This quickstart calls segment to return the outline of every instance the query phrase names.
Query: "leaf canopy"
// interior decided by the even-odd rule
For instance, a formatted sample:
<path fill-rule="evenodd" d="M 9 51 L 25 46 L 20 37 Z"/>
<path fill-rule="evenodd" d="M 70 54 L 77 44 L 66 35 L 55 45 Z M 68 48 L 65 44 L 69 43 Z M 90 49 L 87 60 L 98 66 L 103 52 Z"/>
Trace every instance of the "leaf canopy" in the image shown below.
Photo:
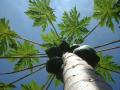
<path fill-rule="evenodd" d="M 8 85 L 4 83 L 0 83 L 0 90 L 12 90 L 17 86 L 11 85 L 13 84 Z"/>
<path fill-rule="evenodd" d="M 116 8 L 115 4 L 117 3 L 117 0 L 94 0 L 94 13 L 93 17 L 99 20 L 99 24 L 102 26 L 104 26 L 104 25 L 108 27 L 113 31 L 114 31 L 114 22 L 115 20 L 118 24 L 119 23 L 120 15 L 119 16 L 120 10 L 120 6 L 117 6 Z"/>
<path fill-rule="evenodd" d="M 56 88 L 62 84 L 63 83 L 59 80 L 55 78 L 54 80 L 54 84 Z"/>
<path fill-rule="evenodd" d="M 52 29 L 51 32 L 50 32 L 46 34 L 41 34 L 41 37 L 45 44 L 44 45 L 43 43 L 41 47 L 45 49 L 47 49 L 47 48 L 55 46 L 60 44 L 61 42 L 61 40 Z"/>
<path fill-rule="evenodd" d="M 1 18 L 0 21 L 0 55 L 4 55 L 8 52 L 10 48 L 15 49 L 16 49 L 19 43 L 16 39 L 17 36 L 18 38 L 18 35 L 13 31 L 11 29 L 9 25 L 9 21 L 4 18 Z"/>
<path fill-rule="evenodd" d="M 0 20 L 0 55 L 3 55 L 7 53 L 8 56 L 21 56 L 22 58 L 17 59 L 13 58 L 9 60 L 12 62 L 17 62 L 15 65 L 14 69 L 17 71 L 27 68 L 31 68 L 32 70 L 33 65 L 39 62 L 39 59 L 37 58 L 23 58 L 26 57 L 33 56 L 38 54 L 39 52 L 35 47 L 34 45 L 27 41 L 26 40 L 23 44 L 19 44 L 17 40 L 16 41 L 16 37 L 20 37 L 13 31 L 12 31 L 9 25 L 9 21 L 3 18 L 1 19 Z M 88 31 L 87 27 L 89 24 L 91 19 L 90 17 L 86 17 L 80 20 L 80 14 L 75 7 L 68 13 L 69 12 L 64 12 L 62 19 L 62 23 L 61 23 L 58 25 L 60 28 L 61 29 L 60 38 L 56 35 L 56 33 L 52 30 L 46 34 L 41 34 L 42 39 L 43 39 L 45 44 L 42 45 L 43 48 L 47 48 L 58 45 L 61 43 L 61 39 L 65 39 L 68 43 L 72 45 L 75 43 L 75 44 L 79 44 L 83 42 L 84 41 L 83 38 L 89 31 Z M 94 13 L 93 17 L 99 20 L 99 24 L 102 26 L 105 25 L 110 28 L 111 28 L 112 31 L 114 31 L 114 23 L 113 25 L 114 20 L 118 23 L 119 23 L 120 15 L 120 2 L 118 2 L 117 1 L 118 0 L 94 0 Z M 41 26 L 44 31 L 47 27 L 48 27 L 49 23 L 53 22 L 57 19 L 56 18 L 54 14 L 54 10 L 50 7 L 50 0 L 29 0 L 29 7 L 27 11 L 25 12 L 30 18 L 34 20 L 34 22 L 33 26 Z M 100 62 L 99 62 L 97 67 L 96 68 L 97 73 L 99 73 L 105 80 L 110 81 L 114 81 L 112 77 L 112 70 L 115 71 L 120 71 L 120 66 L 117 64 L 113 62 L 113 58 L 110 56 L 103 56 L 102 53 L 97 54 L 100 56 Z M 53 80 L 54 78 L 55 86 L 61 85 L 60 84 L 60 83 L 56 78 L 55 80 L 53 75 L 48 75 L 48 80 L 41 86 L 40 86 L 34 81 L 33 81 L 29 84 L 22 84 L 22 90 L 42 90 L 47 87 L 48 89 L 49 85 L 49 82 Z M 4 85 L 4 87 L 0 88 L 0 90 L 11 90 L 11 88 L 14 88 L 14 85 L 7 85 L 3 83 L 0 83 L 0 87 L 2 85 Z M 116 6 L 116 2 L 117 2 L 117 5 Z"/>
<path fill-rule="evenodd" d="M 16 71 L 19 70 L 26 68 L 34 67 L 32 66 L 40 61 L 39 60 L 38 58 L 24 58 L 25 57 L 34 56 L 38 54 L 39 52 L 35 47 L 32 43 L 31 45 L 28 41 L 25 41 L 22 45 L 18 45 L 20 46 L 15 50 L 12 49 L 9 53 L 8 56 L 19 56 L 23 57 L 19 59 L 17 59 L 18 61 L 16 65 L 15 63 L 15 68 L 14 68 Z M 16 58 L 14 58 L 10 59 L 11 62 L 15 62 L 16 61 Z"/>
<path fill-rule="evenodd" d="M 80 12 L 79 14 L 77 10 L 76 11 L 76 6 L 75 8 L 71 9 L 70 13 L 64 12 L 64 14 L 62 18 L 62 23 L 59 24 L 59 26 L 61 30 L 61 34 L 65 40 L 71 44 L 75 44 L 73 43 L 79 44 L 83 42 L 83 36 L 85 36 L 88 32 L 87 28 L 85 27 L 89 25 L 90 19 L 91 18 L 86 17 L 81 20 L 79 20 L 80 16 Z"/>
<path fill-rule="evenodd" d="M 42 89 L 40 85 L 39 86 L 37 82 L 33 81 L 30 82 L 32 83 L 26 84 L 22 84 L 21 87 L 22 85 L 22 90 L 42 90 Z"/>
<path fill-rule="evenodd" d="M 27 11 L 25 12 L 30 18 L 34 20 L 34 22 L 33 26 L 42 26 L 43 31 L 44 31 L 46 27 L 47 27 L 49 23 L 55 21 L 56 19 L 56 18 L 53 12 L 55 11 L 50 7 L 50 0 L 29 0 L 29 7 Z"/>
<path fill-rule="evenodd" d="M 119 65 L 114 62 L 113 61 L 113 57 L 108 55 L 104 56 L 103 57 L 102 53 L 98 53 L 98 54 L 100 58 L 100 60 L 97 67 L 96 68 L 97 73 L 101 75 L 106 81 L 110 81 L 114 82 L 113 78 L 112 77 L 112 71 L 120 71 L 120 65 Z"/>

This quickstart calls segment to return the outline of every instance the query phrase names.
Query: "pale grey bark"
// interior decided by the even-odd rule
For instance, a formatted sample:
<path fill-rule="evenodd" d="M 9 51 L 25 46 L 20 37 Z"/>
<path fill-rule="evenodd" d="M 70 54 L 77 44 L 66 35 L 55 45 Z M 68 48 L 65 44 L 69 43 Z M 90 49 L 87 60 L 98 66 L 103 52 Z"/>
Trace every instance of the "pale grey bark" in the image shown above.
<path fill-rule="evenodd" d="M 68 52 L 64 54 L 63 57 L 64 68 L 63 72 L 64 86 L 64 90 L 112 90 L 111 86 L 106 83 L 97 73 L 96 75 L 94 68 L 93 68 L 89 65 L 88 65 L 86 61 L 76 55 L 72 53 L 68 53 Z"/>

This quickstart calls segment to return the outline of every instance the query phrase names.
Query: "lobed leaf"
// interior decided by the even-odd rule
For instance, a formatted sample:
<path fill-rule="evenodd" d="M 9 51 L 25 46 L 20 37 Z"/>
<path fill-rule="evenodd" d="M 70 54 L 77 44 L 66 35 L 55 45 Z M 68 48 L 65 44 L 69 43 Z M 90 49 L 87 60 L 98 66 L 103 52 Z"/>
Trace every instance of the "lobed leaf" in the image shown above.
<path fill-rule="evenodd" d="M 51 32 L 50 32 L 46 34 L 41 34 L 42 41 L 43 39 L 45 43 L 45 44 L 42 45 L 42 48 L 46 49 L 47 48 L 58 45 L 61 43 L 61 40 L 52 29 Z"/>
<path fill-rule="evenodd" d="M 42 87 L 43 86 L 38 85 L 38 83 L 34 81 L 30 81 L 32 82 L 28 84 L 22 84 L 21 87 L 22 85 L 22 90 L 43 90 Z"/>
<path fill-rule="evenodd" d="M 113 57 L 108 55 L 104 56 L 103 57 L 102 53 L 98 53 L 98 54 L 100 58 L 100 60 L 97 67 L 96 68 L 97 73 L 101 75 L 106 81 L 110 81 L 114 82 L 113 78 L 112 77 L 112 71 L 120 71 L 120 65 L 119 65 L 114 62 L 113 61 Z"/>
<path fill-rule="evenodd" d="M 102 26 L 106 26 L 109 27 L 113 32 L 114 30 L 114 22 L 115 20 L 118 24 L 119 23 L 120 17 L 119 13 L 120 15 L 120 5 L 117 4 L 117 6 L 116 6 L 117 0 L 94 0 L 94 15 L 93 16 L 94 18 L 99 20 L 99 24 Z"/>
<path fill-rule="evenodd" d="M 9 85 L 4 83 L 0 83 L 0 90 L 14 90 L 12 89 L 16 88 L 16 86 L 11 84 Z"/>
<path fill-rule="evenodd" d="M 10 49 L 16 49 L 18 47 L 19 43 L 19 41 L 15 39 L 19 36 L 13 31 L 12 31 L 9 25 L 9 21 L 4 18 L 1 18 L 0 21 L 0 55 L 6 55 Z"/>
<path fill-rule="evenodd" d="M 16 62 L 15 67 L 14 69 L 16 70 L 20 70 L 25 68 L 29 68 L 33 66 L 35 64 L 39 62 L 39 59 L 37 58 L 23 58 L 25 57 L 34 56 L 38 54 L 39 52 L 35 47 L 32 43 L 31 45 L 28 41 L 25 41 L 22 45 L 18 45 L 20 46 L 15 50 L 10 50 L 10 53 L 9 51 L 8 56 L 21 56 L 22 58 L 17 59 L 15 58 L 9 59 L 9 61 L 14 62 L 17 60 L 17 64 Z"/>
<path fill-rule="evenodd" d="M 56 20 L 56 18 L 54 14 L 54 10 L 50 7 L 50 0 L 29 0 L 29 7 L 27 11 L 25 12 L 30 18 L 34 20 L 34 22 L 33 26 L 41 26 L 43 30 L 44 31 L 50 22 L 52 22 Z"/>
<path fill-rule="evenodd" d="M 54 80 L 54 84 L 56 88 L 57 87 L 61 85 L 63 83 L 61 81 L 55 78 Z"/>
<path fill-rule="evenodd" d="M 79 14 L 77 10 L 76 8 L 76 7 L 70 10 L 72 11 L 68 12 L 70 13 L 64 12 L 64 14 L 62 18 L 62 23 L 59 24 L 59 26 L 61 30 L 61 34 L 64 39 L 71 44 L 75 44 L 75 43 L 79 44 L 83 42 L 83 36 L 85 36 L 88 32 L 87 28 L 85 28 L 89 25 L 90 19 L 91 18 L 86 17 L 81 20 L 79 20 L 80 16 L 80 12 Z"/>

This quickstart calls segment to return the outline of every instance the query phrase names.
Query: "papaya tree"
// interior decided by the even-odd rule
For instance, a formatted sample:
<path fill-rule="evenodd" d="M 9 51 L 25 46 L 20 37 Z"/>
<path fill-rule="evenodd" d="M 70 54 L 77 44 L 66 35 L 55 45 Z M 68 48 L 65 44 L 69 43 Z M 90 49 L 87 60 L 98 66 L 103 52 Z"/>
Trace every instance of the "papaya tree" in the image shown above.
<path fill-rule="evenodd" d="M 33 20 L 33 27 L 40 27 L 41 31 L 40 36 L 44 43 L 39 43 L 23 37 L 13 30 L 10 24 L 8 19 L 4 18 L 0 18 L 0 59 L 6 60 L 10 63 L 14 63 L 13 71 L 10 72 L 0 73 L 0 76 L 20 73 L 25 71 L 29 71 L 29 74 L 23 76 L 17 79 L 7 83 L 0 81 L 0 90 L 13 90 L 17 89 L 16 83 L 40 71 L 45 68 L 48 74 L 48 78 L 47 81 L 41 84 L 37 83 L 33 78 L 29 84 L 21 84 L 21 90 L 48 90 L 53 80 L 56 86 L 59 86 L 62 82 L 64 86 L 64 90 L 89 90 L 87 89 L 96 90 L 112 90 L 112 87 L 107 82 L 115 82 L 112 74 L 115 73 L 120 74 L 120 65 L 113 60 L 113 56 L 103 54 L 104 51 L 109 51 L 120 48 L 120 46 L 113 47 L 104 49 L 100 49 L 105 46 L 106 46 L 120 42 L 120 40 L 116 40 L 112 41 L 102 44 L 93 47 L 88 45 L 82 45 L 85 41 L 88 36 L 95 30 L 96 30 L 98 26 L 103 27 L 108 27 L 113 33 L 116 32 L 115 27 L 116 24 L 119 24 L 120 16 L 120 0 L 94 0 L 94 11 L 92 16 L 86 16 L 81 19 L 81 15 L 76 6 L 69 11 L 64 11 L 63 16 L 62 14 L 61 22 L 57 22 L 57 18 L 55 14 L 55 9 L 51 5 L 52 0 L 29 0 L 28 5 L 28 9 L 24 12 L 29 18 Z M 98 23 L 94 26 L 92 30 L 89 30 L 88 27 L 93 19 L 97 19 Z M 39 61 L 44 58 L 48 59 L 45 62 Z"/>

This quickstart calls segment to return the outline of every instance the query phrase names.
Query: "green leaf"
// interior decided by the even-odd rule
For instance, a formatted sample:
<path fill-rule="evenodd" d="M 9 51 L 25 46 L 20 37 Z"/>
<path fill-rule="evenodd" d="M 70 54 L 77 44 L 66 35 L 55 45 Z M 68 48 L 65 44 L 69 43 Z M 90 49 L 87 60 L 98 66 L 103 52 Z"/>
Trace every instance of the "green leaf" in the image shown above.
<path fill-rule="evenodd" d="M 38 83 L 34 81 L 30 82 L 32 83 L 26 84 L 22 84 L 21 87 L 22 85 L 22 90 L 43 90 L 39 84 L 38 86 Z"/>
<path fill-rule="evenodd" d="M 25 12 L 30 18 L 34 20 L 34 22 L 33 26 L 42 26 L 43 32 L 45 30 L 49 23 L 55 21 L 56 19 L 56 18 L 53 12 L 55 11 L 50 7 L 50 0 L 29 0 L 29 7 L 27 11 Z"/>
<path fill-rule="evenodd" d="M 103 57 L 102 53 L 98 53 L 98 54 L 100 58 L 100 60 L 96 68 L 97 73 L 101 75 L 106 81 L 110 81 L 114 82 L 113 78 L 112 77 L 112 71 L 120 71 L 120 65 L 119 65 L 114 62 L 113 61 L 113 57 L 108 55 L 104 56 Z"/>
<path fill-rule="evenodd" d="M 93 17 L 99 20 L 99 24 L 102 26 L 106 26 L 109 27 L 113 32 L 114 30 L 114 22 L 115 20 L 118 24 L 120 19 L 119 12 L 120 14 L 120 6 L 116 6 L 117 0 L 94 0 L 94 13 Z"/>
<path fill-rule="evenodd" d="M 88 32 L 87 28 L 85 28 L 89 25 L 90 19 L 91 18 L 86 17 L 81 20 L 79 20 L 80 16 L 80 13 L 77 12 L 76 7 L 72 9 L 69 13 L 65 12 L 64 13 L 63 17 L 62 18 L 62 23 L 59 24 L 60 30 L 61 28 L 61 33 L 64 39 L 71 44 L 75 44 L 75 43 L 79 44 L 83 42 L 83 36 L 85 36 Z"/>
<path fill-rule="evenodd" d="M 6 56 L 19 56 L 23 57 L 19 59 L 13 58 L 14 59 L 9 59 L 9 61 L 14 62 L 17 60 L 18 61 L 16 65 L 15 66 L 15 70 L 20 70 L 25 68 L 29 68 L 33 66 L 33 64 L 34 64 L 38 63 L 39 59 L 37 58 L 23 58 L 25 57 L 34 56 L 38 54 L 39 52 L 35 47 L 32 43 L 31 45 L 28 41 L 25 41 L 22 45 L 18 45 L 20 46 L 16 49 L 18 50 L 10 50 L 9 54 Z"/>
<path fill-rule="evenodd" d="M 0 90 L 14 90 L 12 89 L 16 88 L 16 86 L 11 84 L 8 85 L 4 83 L 0 83 Z"/>
<path fill-rule="evenodd" d="M 9 21 L 7 20 L 4 19 L 6 18 L 2 18 L 1 20 L 0 18 L 0 55 L 4 55 L 8 53 L 8 52 L 12 47 L 12 49 L 16 49 L 18 47 L 19 43 L 16 39 L 17 36 L 18 38 L 18 35 L 13 31 L 11 29 L 9 25 Z"/>
<path fill-rule="evenodd" d="M 54 80 L 54 84 L 56 88 L 62 84 L 63 83 L 59 80 L 55 78 Z"/>
<path fill-rule="evenodd" d="M 42 48 L 46 48 L 45 49 L 53 46 L 58 45 L 61 43 L 61 40 L 52 29 L 51 32 L 50 32 L 46 34 L 41 34 L 42 41 L 43 40 L 44 40 L 45 44 L 42 45 Z"/>

